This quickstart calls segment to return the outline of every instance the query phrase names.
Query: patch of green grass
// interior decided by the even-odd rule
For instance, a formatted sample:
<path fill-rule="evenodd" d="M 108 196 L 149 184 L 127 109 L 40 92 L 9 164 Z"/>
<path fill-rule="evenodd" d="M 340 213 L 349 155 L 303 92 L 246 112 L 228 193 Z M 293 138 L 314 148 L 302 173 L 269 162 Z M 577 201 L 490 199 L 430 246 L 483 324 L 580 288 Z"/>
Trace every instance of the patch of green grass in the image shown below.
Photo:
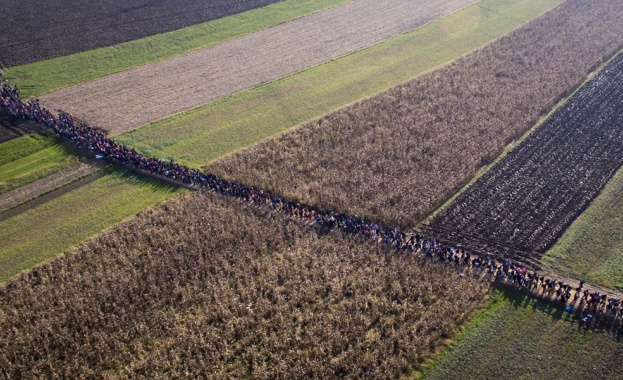
<path fill-rule="evenodd" d="M 21 87 L 23 97 L 35 96 L 56 89 L 61 88 L 174 56 L 196 49 L 271 27 L 302 16 L 344 3 L 350 0 L 286 0 L 265 7 L 177 30 L 113 46 L 6 69 L 4 76 Z"/>
<path fill-rule="evenodd" d="M 582 329 L 578 320 L 573 318 L 561 308 L 508 290 L 495 290 L 489 303 L 466 327 L 449 347 L 422 374 L 422 379 L 587 379 L 623 379 L 623 367 L 620 362 L 623 352 L 620 332 Z"/>
<path fill-rule="evenodd" d="M 585 279 L 590 282 L 623 291 L 623 227 L 623 173 L 623 169 L 620 169 L 586 211 L 576 219 L 556 244 L 542 259 L 543 264 L 561 273 Z"/>
<path fill-rule="evenodd" d="M 10 140 L 0 144 L 0 165 L 4 166 L 8 163 L 50 147 L 54 146 L 58 142 L 56 138 L 49 133 L 43 132 L 20 137 Z"/>
<path fill-rule="evenodd" d="M 109 227 L 137 213 L 145 208 L 156 204 L 178 191 L 178 189 L 160 182 L 134 176 L 124 172 L 111 172 L 111 173 L 91 183 L 63 195 L 55 199 L 0 222 L 0 283 L 20 272 L 52 258 L 62 252 Z"/>
<path fill-rule="evenodd" d="M 559 4 L 562 0 L 484 0 L 479 3 L 405 34 L 352 54 L 310 69 L 157 122 L 117 137 L 120 142 L 133 147 L 145 154 L 174 159 L 189 166 L 199 167 L 228 153 L 246 147 L 291 127 L 393 86 L 454 59 L 503 35 Z"/>
<path fill-rule="evenodd" d="M 71 154 L 66 147 L 61 144 L 57 144 L 8 163 L 4 165 L 0 165 L 0 195 L 17 188 L 36 181 L 74 165 L 80 161 L 79 157 Z"/>

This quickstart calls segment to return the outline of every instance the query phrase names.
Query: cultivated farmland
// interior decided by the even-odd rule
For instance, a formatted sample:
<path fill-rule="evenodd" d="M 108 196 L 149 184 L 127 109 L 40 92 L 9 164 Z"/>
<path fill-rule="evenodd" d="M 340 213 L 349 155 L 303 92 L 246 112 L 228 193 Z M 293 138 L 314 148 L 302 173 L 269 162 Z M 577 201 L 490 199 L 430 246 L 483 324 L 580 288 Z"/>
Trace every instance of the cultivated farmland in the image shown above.
<path fill-rule="evenodd" d="M 77 150 L 66 144 L 56 137 L 48 133 L 38 133 L 14 139 L 0 145 L 0 195 L 43 178 L 49 175 L 57 173 L 80 162 L 80 158 L 76 156 Z"/>
<path fill-rule="evenodd" d="M 469 278 L 451 277 L 451 271 L 401 255 L 387 255 L 379 248 L 333 234 L 320 236 L 277 214 L 218 197 L 196 194 L 169 200 L 164 206 L 148 211 L 89 242 L 72 253 L 37 268 L 0 288 L 0 365 L 8 377 L 50 377 L 69 374 L 73 377 L 200 377 L 208 373 L 215 378 L 243 378 L 276 379 L 313 377 L 396 378 L 421 362 L 475 310 L 489 286 Z"/>
<path fill-rule="evenodd" d="M 148 180 L 126 173 L 109 173 L 101 178 L 65 193 L 63 189 L 58 190 L 60 195 L 32 207 L 27 207 L 31 202 L 27 203 L 21 213 L 13 215 L 13 210 L 6 211 L 0 215 L 0 283 L 21 272 L 51 259 L 68 249 L 90 237 L 146 208 L 154 205 L 174 194 L 178 189 L 155 180 Z M 4 218 L 7 213 L 10 217 Z"/>
<path fill-rule="evenodd" d="M 178 162 L 195 167 L 200 167 L 224 155 L 266 139 L 281 131 L 321 116 L 359 100 L 386 90 L 431 69 L 448 63 L 464 54 L 487 44 L 560 4 L 562 0 L 482 0 L 476 4 L 429 23 L 425 26 L 341 58 L 188 111 L 115 137 L 116 141 L 132 147 L 144 154 L 174 159 Z"/>
<path fill-rule="evenodd" d="M 531 379 L 538 380 L 565 379 L 569 380 L 606 379 L 617 380 L 623 378 L 623 367 L 620 360 L 623 355 L 623 328 L 619 323 L 606 329 L 597 327 L 585 330 L 578 319 L 572 317 L 561 307 L 533 299 L 511 291 L 495 291 L 490 302 L 467 326 L 466 330 L 454 338 L 454 342 L 433 364 L 421 378 L 425 380 L 470 379 Z"/>
<path fill-rule="evenodd" d="M 96 1 L 82 0 L 30 1 L 7 0 L 2 3 L 2 18 L 3 32 L 0 36 L 0 64 L 7 66 L 14 66 L 107 46 L 177 29 L 278 2 L 280 0 L 227 0 L 211 1 L 179 0 L 157 0 L 153 1 L 135 0 L 118 0 Z"/>
<path fill-rule="evenodd" d="M 593 1 L 569 1 L 488 46 L 465 57 L 446 67 L 415 79 L 381 94 L 331 114 L 272 140 L 235 154 L 208 166 L 207 170 L 224 177 L 263 188 L 305 203 L 325 206 L 402 227 L 411 227 L 441 204 L 470 179 L 478 169 L 498 156 L 506 145 L 532 127 L 536 121 L 585 79 L 588 74 L 623 46 L 623 8 L 609 0 Z"/>
<path fill-rule="evenodd" d="M 15 207 L 28 201 L 41 196 L 91 174 L 97 171 L 97 167 L 93 165 L 85 163 L 79 163 L 58 172 L 46 176 L 34 182 L 24 185 L 0 195 L 0 220 L 5 219 L 4 211 Z"/>
<path fill-rule="evenodd" d="M 13 128 L 0 117 L 0 143 L 13 139 L 22 135 L 22 133 L 17 129 Z"/>
<path fill-rule="evenodd" d="M 40 98 L 48 108 L 69 112 L 93 125 L 115 134 L 134 129 L 154 121 L 207 103 L 317 65 L 414 29 L 430 21 L 477 2 L 477 0 L 354 0 L 342 5 L 254 33 L 178 56 L 49 93 Z"/>
<path fill-rule="evenodd" d="M 93 50 L 24 65 L 11 67 L 4 71 L 5 76 L 21 86 L 23 97 L 36 96 L 57 89 L 150 63 L 241 36 L 274 26 L 284 22 L 340 4 L 351 0 L 285 0 L 264 7 L 161 34 Z"/>
<path fill-rule="evenodd" d="M 614 176 L 596 199 L 591 204 L 572 224 L 564 233 L 556 244 L 545 255 L 542 259 L 543 266 L 568 276 L 585 279 L 589 282 L 605 286 L 623 292 L 623 228 L 623 169 L 619 169 L 618 173 Z"/>
<path fill-rule="evenodd" d="M 623 163 L 623 54 L 620 54 L 593 79 L 585 85 L 523 142 L 437 216 L 429 226 L 436 236 L 480 250 L 502 254 L 517 251 L 519 255 L 538 260 L 599 193 Z"/>

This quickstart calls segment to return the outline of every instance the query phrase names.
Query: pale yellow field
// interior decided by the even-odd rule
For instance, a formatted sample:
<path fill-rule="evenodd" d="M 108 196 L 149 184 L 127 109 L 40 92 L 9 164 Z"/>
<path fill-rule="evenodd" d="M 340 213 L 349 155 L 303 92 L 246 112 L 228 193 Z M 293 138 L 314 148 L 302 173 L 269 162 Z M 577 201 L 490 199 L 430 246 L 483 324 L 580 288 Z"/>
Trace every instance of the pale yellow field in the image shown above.
<path fill-rule="evenodd" d="M 114 135 L 137 128 L 148 123 L 207 103 L 340 57 L 416 28 L 426 23 L 477 2 L 477 0 L 354 0 L 343 5 L 258 32 L 175 57 L 50 93 L 41 97 L 42 104 L 49 108 L 67 111 Z"/>

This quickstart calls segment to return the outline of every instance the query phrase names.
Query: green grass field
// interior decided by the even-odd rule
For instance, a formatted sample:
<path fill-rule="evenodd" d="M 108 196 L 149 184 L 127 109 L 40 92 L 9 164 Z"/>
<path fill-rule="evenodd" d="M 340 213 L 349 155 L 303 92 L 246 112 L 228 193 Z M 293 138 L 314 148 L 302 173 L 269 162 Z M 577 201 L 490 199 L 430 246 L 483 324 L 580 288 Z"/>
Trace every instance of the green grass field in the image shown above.
<path fill-rule="evenodd" d="M 36 133 L 26 136 L 24 136 L 13 139 L 0 144 L 0 165 L 4 165 L 11 162 L 57 144 L 57 140 L 49 133 Z"/>
<path fill-rule="evenodd" d="M 0 144 L 0 194 L 4 193 L 37 180 L 58 172 L 79 162 L 80 158 L 72 153 L 72 150 L 53 136 L 47 133 L 39 133 L 19 138 Z"/>
<path fill-rule="evenodd" d="M 623 228 L 623 169 L 620 169 L 598 197 L 593 202 L 585 212 L 577 218 L 557 243 L 542 259 L 543 264 L 561 273 L 585 279 L 590 282 L 623 291 Z"/>
<path fill-rule="evenodd" d="M 117 137 L 120 142 L 133 147 L 145 154 L 174 159 L 189 166 L 199 167 L 230 152 L 246 147 L 291 127 L 388 88 L 442 64 L 446 63 L 503 35 L 559 4 L 562 0 L 484 0 L 479 3 L 408 33 L 336 60 L 157 122 Z"/>
<path fill-rule="evenodd" d="M 623 379 L 623 367 L 619 359 L 623 356 L 622 333 L 595 329 L 584 330 L 577 319 L 573 319 L 563 309 L 521 294 L 505 290 L 495 290 L 490 301 L 465 328 L 455 340 L 423 373 L 422 379 L 583 379 Z"/>
<path fill-rule="evenodd" d="M 287 0 L 271 5 L 209 22 L 154 36 L 113 46 L 16 67 L 5 69 L 5 77 L 22 87 L 22 97 L 35 96 L 56 89 L 61 88 L 174 56 L 196 49 L 271 27 L 278 24 L 349 1 L 350 0 Z"/>
<path fill-rule="evenodd" d="M 154 180 L 149 180 L 118 171 L 114 168 L 111 173 L 89 184 L 67 193 L 51 201 L 0 222 L 0 283 L 20 272 L 52 258 L 62 252 L 124 219 L 129 217 L 148 207 L 155 205 L 179 190 Z"/>

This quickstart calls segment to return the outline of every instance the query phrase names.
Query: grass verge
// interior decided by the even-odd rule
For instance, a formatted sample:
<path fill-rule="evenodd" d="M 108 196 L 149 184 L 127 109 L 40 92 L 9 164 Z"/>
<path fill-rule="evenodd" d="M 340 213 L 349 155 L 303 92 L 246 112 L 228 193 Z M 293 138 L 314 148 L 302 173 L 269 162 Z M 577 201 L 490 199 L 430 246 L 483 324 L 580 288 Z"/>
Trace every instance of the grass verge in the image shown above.
<path fill-rule="evenodd" d="M 67 193 L 47 203 L 0 222 L 0 282 L 3 282 L 23 270 L 28 269 L 53 257 L 91 236 L 96 234 L 147 207 L 155 205 L 179 190 L 154 180 L 143 179 L 124 172 L 116 173 L 111 174 L 73 191 Z"/>
<path fill-rule="evenodd" d="M 388 88 L 442 64 L 446 63 L 503 35 L 559 4 L 561 0 L 484 0 L 479 3 L 405 34 L 339 59 L 151 124 L 118 137 L 119 141 L 135 148 L 145 154 L 174 159 L 189 166 L 199 167 L 226 154 L 265 139 L 281 131 Z"/>
<path fill-rule="evenodd" d="M 621 227 L 623 223 L 623 167 L 617 173 L 584 213 L 578 217 L 552 249 L 543 257 L 542 261 L 544 265 L 556 271 L 569 276 L 582 278 L 592 283 L 623 291 L 623 231 Z"/>
<path fill-rule="evenodd" d="M 5 77 L 22 87 L 23 97 L 34 96 L 56 89 L 79 83 L 184 53 L 196 49 L 251 33 L 343 3 L 350 0 L 287 0 L 272 5 L 205 23 L 113 46 L 6 69 Z"/>
<path fill-rule="evenodd" d="M 45 133 L 39 133 L 12 140 L 0 145 L 0 194 L 4 193 L 33 182 L 67 168 L 79 162 L 80 158 L 72 153 L 72 149 L 62 143 L 52 135 Z"/>
<path fill-rule="evenodd" d="M 489 303 L 474 319 L 467 324 L 466 328 L 444 352 L 421 374 L 423 379 L 500 379 L 504 378 L 521 379 L 552 379 L 556 378 L 573 379 L 620 379 L 623 375 L 623 368 L 620 364 L 620 358 L 623 353 L 620 331 L 583 330 L 577 319 L 573 319 L 561 308 L 512 291 L 498 289 L 494 291 Z"/>
<path fill-rule="evenodd" d="M 34 153 L 52 146 L 58 141 L 50 134 L 44 132 L 20 137 L 0 144 L 0 165 L 4 166 L 6 164 Z"/>

